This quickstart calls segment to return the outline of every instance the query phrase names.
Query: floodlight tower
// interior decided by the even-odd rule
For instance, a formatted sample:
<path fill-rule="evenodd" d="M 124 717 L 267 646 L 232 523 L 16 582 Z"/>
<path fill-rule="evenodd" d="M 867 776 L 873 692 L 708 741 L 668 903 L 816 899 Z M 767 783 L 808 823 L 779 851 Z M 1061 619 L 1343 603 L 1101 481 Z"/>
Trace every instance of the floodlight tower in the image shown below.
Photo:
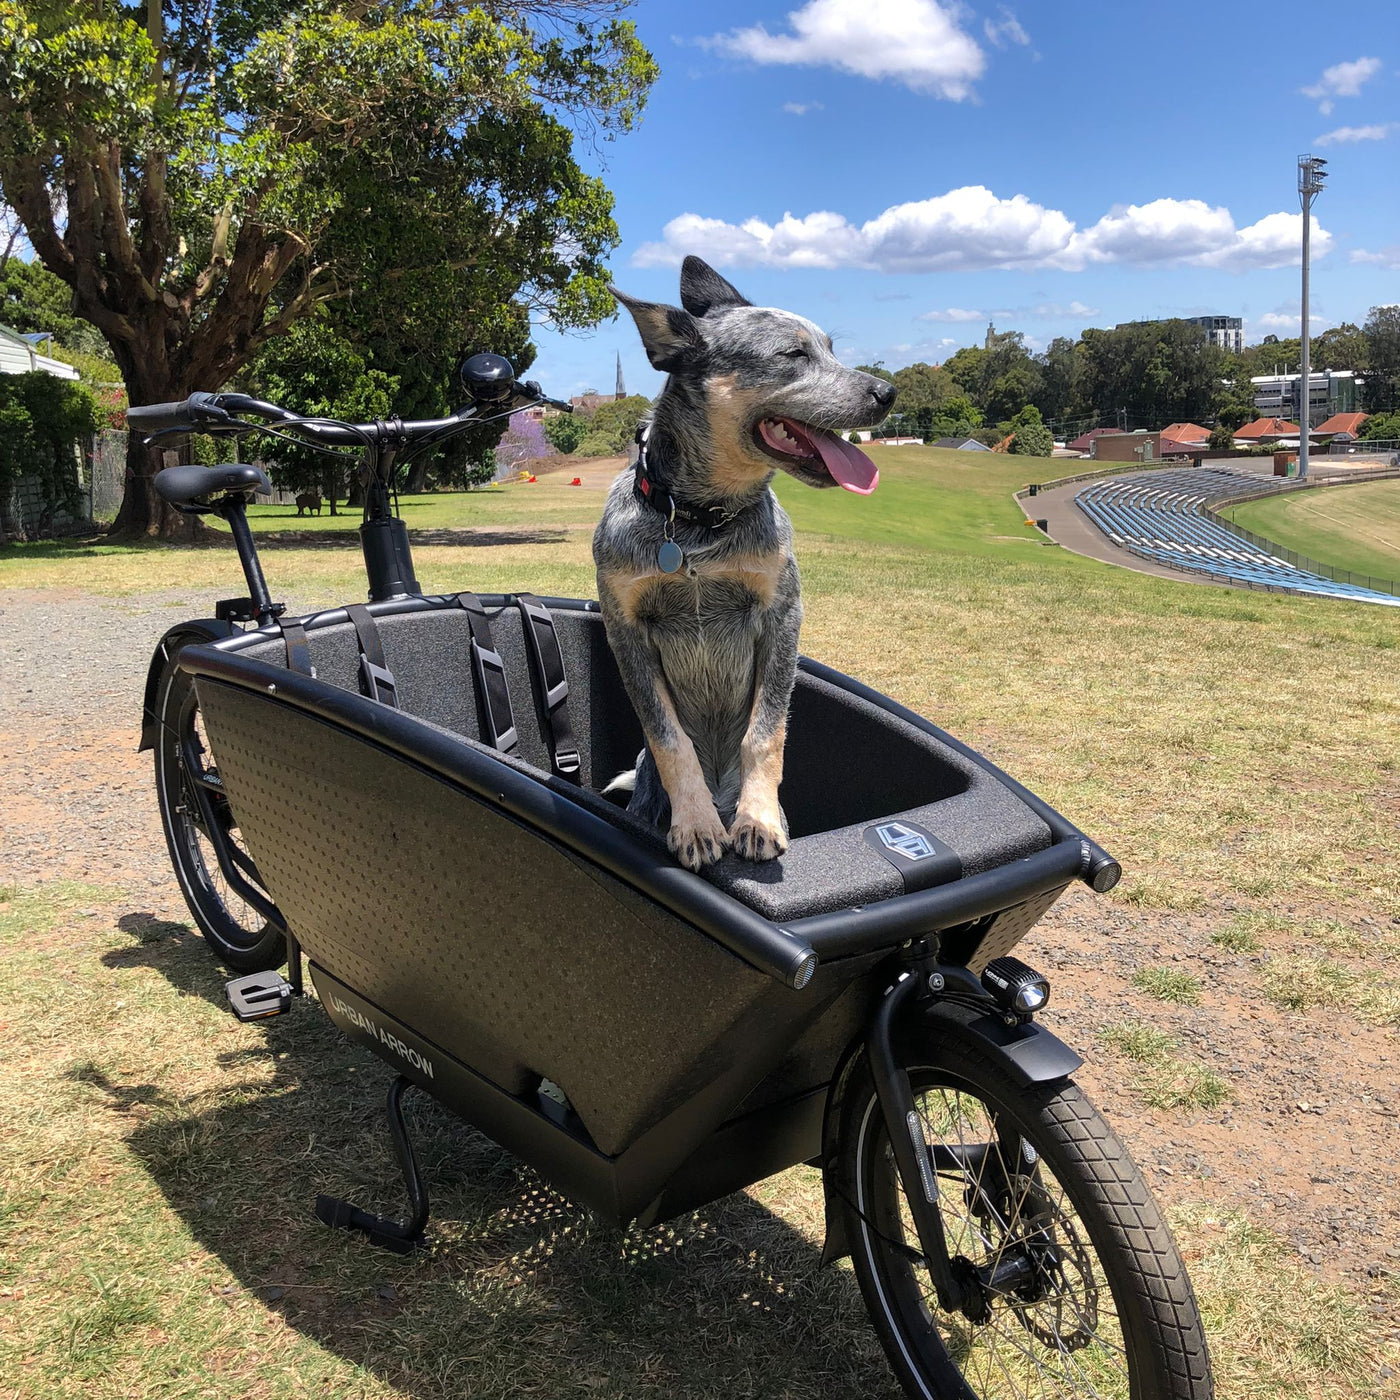
<path fill-rule="evenodd" d="M 1308 474 L 1310 439 L 1311 397 L 1310 388 L 1310 320 L 1309 295 L 1311 207 L 1313 199 L 1322 191 L 1327 174 L 1325 159 L 1308 154 L 1297 157 L 1298 189 L 1303 217 L 1302 240 L 1301 313 L 1301 351 L 1299 405 L 1300 438 L 1298 462 L 1298 476 L 1304 479 Z"/>

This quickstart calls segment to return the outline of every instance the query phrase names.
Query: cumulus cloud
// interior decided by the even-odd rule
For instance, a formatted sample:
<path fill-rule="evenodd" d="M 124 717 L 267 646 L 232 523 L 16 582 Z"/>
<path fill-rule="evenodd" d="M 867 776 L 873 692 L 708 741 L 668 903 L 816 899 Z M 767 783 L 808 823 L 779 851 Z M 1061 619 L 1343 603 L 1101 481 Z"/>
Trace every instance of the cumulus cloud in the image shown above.
<path fill-rule="evenodd" d="M 1030 42 L 1030 36 L 1011 10 L 1003 5 L 1000 9 L 1000 20 L 994 21 L 990 18 L 984 19 L 983 28 L 987 40 L 998 48 L 1005 47 L 1009 42 L 1026 47 Z"/>
<path fill-rule="evenodd" d="M 660 241 L 643 244 L 632 258 L 635 266 L 673 265 L 691 251 L 721 265 L 787 268 L 866 268 L 892 274 L 1022 267 L 1073 270 L 1101 264 L 1182 264 L 1235 270 L 1295 264 L 1301 239 L 1301 214 L 1275 213 L 1241 229 L 1227 209 L 1195 200 L 1160 199 L 1143 205 L 1117 206 L 1083 231 L 1062 212 L 1018 195 L 1002 199 L 983 186 L 965 186 L 932 198 L 898 205 L 857 226 L 835 211 L 820 211 L 798 216 L 788 213 L 772 225 L 757 217 L 738 224 L 686 212 L 666 223 Z M 1333 239 L 1313 218 L 1312 233 L 1315 256 L 1326 254 Z"/>
<path fill-rule="evenodd" d="M 1377 266 L 1392 270 L 1400 270 L 1400 243 L 1376 250 L 1356 249 L 1351 252 L 1350 260 L 1353 264 Z"/>
<path fill-rule="evenodd" d="M 790 101 L 784 103 L 782 109 L 786 113 L 800 117 L 812 111 L 824 110 L 824 104 L 818 101 L 800 102 Z"/>
<path fill-rule="evenodd" d="M 952 307 L 940 310 L 932 310 L 921 314 L 917 319 L 925 321 L 937 322 L 958 323 L 980 322 L 987 319 L 983 311 Z"/>
<path fill-rule="evenodd" d="M 760 24 L 698 40 L 703 47 L 765 65 L 794 65 L 831 68 L 872 79 L 897 81 L 913 90 L 956 102 L 973 97 L 973 84 L 983 74 L 987 58 L 977 42 L 960 27 L 961 6 L 936 0 L 810 0 L 787 15 L 788 29 L 774 34 Z"/>
<path fill-rule="evenodd" d="M 1363 57 L 1355 60 L 1336 64 L 1325 69 L 1316 83 L 1300 89 L 1302 95 L 1319 102 L 1319 111 L 1325 116 L 1333 110 L 1334 98 L 1358 96 L 1363 84 L 1380 72 L 1383 65 L 1380 59 L 1373 57 Z"/>
<path fill-rule="evenodd" d="M 1298 310 L 1269 312 L 1250 320 L 1251 328 L 1259 331 L 1280 334 L 1290 337 L 1299 335 L 1301 331 L 1301 315 Z M 1310 312 L 1309 319 L 1310 328 L 1314 332 L 1336 324 L 1332 319 Z"/>
<path fill-rule="evenodd" d="M 1342 126 L 1315 138 L 1315 145 L 1343 144 L 1386 139 L 1396 126 L 1395 122 L 1360 126 Z"/>

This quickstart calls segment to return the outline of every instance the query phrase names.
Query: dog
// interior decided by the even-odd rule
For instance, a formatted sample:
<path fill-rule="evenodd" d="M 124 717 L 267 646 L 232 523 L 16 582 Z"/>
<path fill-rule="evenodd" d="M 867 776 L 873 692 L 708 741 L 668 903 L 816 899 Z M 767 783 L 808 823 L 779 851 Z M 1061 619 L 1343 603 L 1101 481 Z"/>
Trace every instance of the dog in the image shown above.
<path fill-rule="evenodd" d="M 295 503 L 297 507 L 297 515 L 301 516 L 304 511 L 319 516 L 322 506 L 322 498 L 317 492 L 301 493 L 295 497 Z"/>
<path fill-rule="evenodd" d="M 639 431 L 636 461 L 613 482 L 593 542 L 600 605 L 609 642 L 646 739 L 636 769 L 608 785 L 611 791 L 631 789 L 627 810 L 666 831 L 668 847 L 683 865 L 697 872 L 731 849 L 746 860 L 769 860 L 785 852 L 789 833 L 779 801 L 788 706 L 795 678 L 802 605 L 791 523 L 770 487 L 777 470 L 813 487 L 838 486 L 867 495 L 878 485 L 878 469 L 843 434 L 886 418 L 897 393 L 891 383 L 840 364 L 828 336 L 809 320 L 790 312 L 754 306 L 701 259 L 691 256 L 682 264 L 679 307 L 643 301 L 609 288 L 634 321 L 651 364 L 669 377 Z"/>

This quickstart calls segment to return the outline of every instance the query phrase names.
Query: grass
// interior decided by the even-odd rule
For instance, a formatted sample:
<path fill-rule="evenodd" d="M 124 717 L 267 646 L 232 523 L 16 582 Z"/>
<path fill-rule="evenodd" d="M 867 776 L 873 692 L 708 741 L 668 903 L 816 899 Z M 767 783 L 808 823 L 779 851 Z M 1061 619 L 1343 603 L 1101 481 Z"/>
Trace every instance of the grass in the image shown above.
<path fill-rule="evenodd" d="M 1288 493 L 1239 504 L 1224 512 L 1232 521 L 1287 548 L 1337 568 L 1383 580 L 1400 581 L 1400 478 Z"/>
<path fill-rule="evenodd" d="M 1198 977 L 1182 970 L 1160 966 L 1140 968 L 1132 977 L 1133 986 L 1156 999 L 1186 1006 L 1196 1006 L 1200 1003 L 1201 982 Z"/>
<path fill-rule="evenodd" d="M 397 1210 L 378 1113 L 384 1075 L 308 1006 L 263 1027 L 238 1026 L 220 1007 L 219 978 L 199 940 L 119 896 L 67 888 L 7 892 L 0 930 L 0 1377 L 28 1400 L 86 1395 L 444 1397 L 449 1395 L 893 1397 L 893 1387 L 846 1270 L 817 1271 L 822 1199 L 817 1175 L 801 1167 L 666 1228 L 620 1235 L 599 1228 L 478 1136 L 430 1108 L 417 1118 L 439 1225 L 429 1258 L 399 1262 L 321 1230 L 307 1208 L 317 1189 Z M 1049 463 L 912 448 L 878 451 L 883 484 L 870 499 L 778 483 L 796 525 L 806 607 L 803 650 L 866 679 L 980 748 L 1101 840 L 1127 866 L 1120 907 L 1187 921 L 1232 899 L 1267 960 L 1243 972 L 1278 999 L 1321 987 L 1344 1009 L 1386 1025 L 1395 983 L 1366 973 L 1393 965 L 1400 918 L 1400 832 L 1395 825 L 1400 628 L 1390 612 L 1337 601 L 1261 595 L 1134 575 L 1043 544 L 1010 498 L 1025 481 L 1055 474 Z M 1210 1320 L 1223 1397 L 1378 1394 L 1365 1331 L 1343 1331 L 1356 1295 L 1320 1287 L 1272 1237 L 1184 1216 L 1181 1237 Z M 602 493 L 542 481 L 433 502 L 414 553 L 426 587 L 593 594 L 589 538 Z M 143 609 L 152 595 L 202 613 L 238 576 L 227 545 L 178 550 L 101 544 L 12 546 L 0 550 L 0 589 L 75 589 Z M 349 532 L 314 545 L 276 541 L 270 516 L 264 560 L 274 588 L 304 609 L 362 595 L 363 572 Z M 1181 1111 L 1204 1108 L 1214 1091 L 1173 1042 L 1133 1062 L 1146 1094 Z M 433 541 L 431 532 L 477 524 L 494 534 L 471 545 Z M 1341 973 L 1312 975 L 1319 958 Z"/>
<path fill-rule="evenodd" d="M 1228 1082 L 1212 1070 L 1179 1054 L 1179 1042 L 1172 1035 L 1146 1023 L 1130 1021 L 1104 1027 L 1099 1036 L 1105 1045 L 1133 1062 L 1137 1069 L 1133 1087 L 1148 1106 L 1161 1109 L 1209 1110 L 1218 1107 L 1230 1098 Z"/>

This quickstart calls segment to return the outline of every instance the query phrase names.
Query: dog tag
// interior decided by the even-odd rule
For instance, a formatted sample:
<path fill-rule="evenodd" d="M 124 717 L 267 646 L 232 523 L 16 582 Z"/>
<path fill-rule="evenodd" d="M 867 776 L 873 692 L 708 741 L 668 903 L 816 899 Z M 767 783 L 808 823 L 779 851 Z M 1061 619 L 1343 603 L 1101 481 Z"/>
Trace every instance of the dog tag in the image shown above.
<path fill-rule="evenodd" d="M 665 540 L 658 550 L 657 563 L 660 570 L 666 574 L 674 574 L 680 570 L 684 561 L 684 554 L 679 545 L 673 540 Z"/>

